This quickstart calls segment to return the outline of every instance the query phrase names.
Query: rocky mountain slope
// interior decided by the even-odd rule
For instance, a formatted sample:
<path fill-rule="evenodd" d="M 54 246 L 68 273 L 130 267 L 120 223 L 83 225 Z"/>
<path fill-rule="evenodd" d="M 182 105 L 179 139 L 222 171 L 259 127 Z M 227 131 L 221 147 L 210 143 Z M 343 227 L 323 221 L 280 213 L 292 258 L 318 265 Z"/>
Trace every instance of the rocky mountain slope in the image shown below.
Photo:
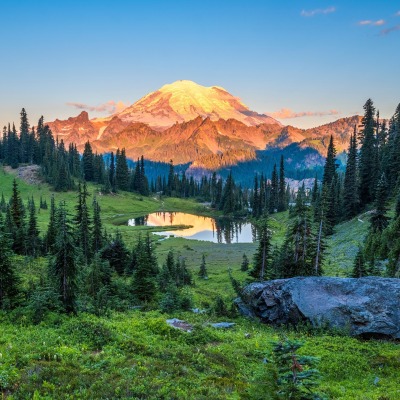
<path fill-rule="evenodd" d="M 347 149 L 350 135 L 356 125 L 360 125 L 360 117 L 343 118 L 331 123 L 307 130 L 282 125 L 271 117 L 251 111 L 237 98 L 233 96 L 224 89 L 216 86 L 204 87 L 190 81 L 177 81 L 149 94 L 121 112 L 107 118 L 89 119 L 88 113 L 83 111 L 76 117 L 71 117 L 64 121 L 57 120 L 48 123 L 54 135 L 68 143 L 74 142 L 82 152 L 85 142 L 89 141 L 97 152 L 108 152 L 125 147 L 128 158 L 135 159 L 143 155 L 150 160 L 168 162 L 173 159 L 174 163 L 192 163 L 197 168 L 217 169 L 222 166 L 234 165 L 239 162 L 256 159 L 256 151 L 271 148 L 284 148 L 294 143 L 298 143 L 300 148 L 313 148 L 325 157 L 330 135 L 334 136 L 338 152 Z"/>

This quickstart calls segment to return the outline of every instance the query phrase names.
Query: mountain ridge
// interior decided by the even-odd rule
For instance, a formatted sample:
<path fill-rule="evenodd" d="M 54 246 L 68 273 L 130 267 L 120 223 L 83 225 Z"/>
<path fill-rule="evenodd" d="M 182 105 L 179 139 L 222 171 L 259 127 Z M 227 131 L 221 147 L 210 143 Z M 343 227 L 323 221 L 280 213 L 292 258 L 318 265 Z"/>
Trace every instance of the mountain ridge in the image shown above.
<path fill-rule="evenodd" d="M 310 129 L 301 129 L 289 125 L 285 126 L 271 117 L 251 111 L 237 98 L 219 86 L 205 87 L 190 81 L 176 81 L 148 94 L 120 112 L 109 117 L 90 119 L 87 111 L 82 111 L 78 116 L 62 121 L 58 119 L 48 123 L 54 135 L 68 144 L 72 142 L 76 144 L 79 151 L 83 151 L 84 144 L 89 141 L 95 151 L 105 153 L 124 147 L 129 158 L 136 159 L 142 155 L 149 160 L 167 162 L 172 159 L 176 164 L 191 163 L 197 168 L 209 168 L 213 169 L 248 160 L 253 160 L 257 151 L 273 148 L 284 148 L 296 142 L 302 148 L 310 147 L 325 155 L 330 135 L 334 137 L 338 153 L 347 149 L 351 132 L 361 123 L 361 117 L 357 116 L 345 118 Z"/>

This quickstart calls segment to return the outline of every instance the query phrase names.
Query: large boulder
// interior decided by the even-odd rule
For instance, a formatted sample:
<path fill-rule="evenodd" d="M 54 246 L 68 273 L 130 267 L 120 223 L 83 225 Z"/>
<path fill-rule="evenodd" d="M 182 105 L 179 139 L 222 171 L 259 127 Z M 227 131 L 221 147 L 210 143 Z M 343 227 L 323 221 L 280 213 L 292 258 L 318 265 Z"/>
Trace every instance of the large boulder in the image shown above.
<path fill-rule="evenodd" d="M 400 339 L 400 279 L 395 279 L 375 277 L 355 278 L 311 277 L 297 277 L 295 278 L 274 280 L 250 284 L 244 290 L 242 298 L 236 301 L 239 309 L 246 315 L 259 317 L 263 322 L 275 325 L 297 324 L 303 322 L 310 322 L 313 326 L 328 325 L 332 327 L 342 329 L 355 336 Z"/>

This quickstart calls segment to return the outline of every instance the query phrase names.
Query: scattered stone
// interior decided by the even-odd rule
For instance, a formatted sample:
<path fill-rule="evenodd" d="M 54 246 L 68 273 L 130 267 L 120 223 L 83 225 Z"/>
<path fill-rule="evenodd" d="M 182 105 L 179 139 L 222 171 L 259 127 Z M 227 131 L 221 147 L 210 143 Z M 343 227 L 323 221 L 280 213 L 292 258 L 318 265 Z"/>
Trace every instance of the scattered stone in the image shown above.
<path fill-rule="evenodd" d="M 251 334 L 249 333 L 245 333 L 245 335 L 244 335 L 246 339 L 247 339 L 251 338 Z"/>
<path fill-rule="evenodd" d="M 174 318 L 172 319 L 167 319 L 166 322 L 168 325 L 176 329 L 182 330 L 187 332 L 191 332 L 193 328 L 190 324 L 182 320 L 176 319 L 178 318 Z"/>
<path fill-rule="evenodd" d="M 208 311 L 204 309 L 194 308 L 190 310 L 192 311 L 192 312 L 196 314 L 203 314 L 207 312 Z"/>
<path fill-rule="evenodd" d="M 221 322 L 217 323 L 212 323 L 211 326 L 218 329 L 227 329 L 231 328 L 235 325 L 236 325 L 235 323 L 225 322 Z"/>
<path fill-rule="evenodd" d="M 328 327 L 341 329 L 353 336 L 358 336 L 364 338 L 387 338 L 400 339 L 400 279 L 375 277 L 354 278 L 312 277 L 298 277 L 294 278 L 274 280 L 250 284 L 244 290 L 242 299 L 238 299 L 236 303 L 240 311 L 248 316 L 255 315 L 264 322 L 276 325 L 296 325 L 300 323 L 310 323 L 315 327 L 327 325 Z"/>

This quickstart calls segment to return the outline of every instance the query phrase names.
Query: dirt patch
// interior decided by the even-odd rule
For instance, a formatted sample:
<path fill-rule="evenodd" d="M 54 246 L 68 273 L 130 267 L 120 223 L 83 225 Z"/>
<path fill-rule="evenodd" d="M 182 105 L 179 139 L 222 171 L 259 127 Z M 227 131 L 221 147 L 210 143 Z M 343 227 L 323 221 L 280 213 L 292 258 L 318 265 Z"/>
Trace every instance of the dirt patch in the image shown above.
<path fill-rule="evenodd" d="M 14 175 L 26 182 L 26 183 L 36 185 L 34 184 L 39 184 L 44 183 L 44 182 L 40 175 L 40 166 L 36 165 L 30 165 L 26 166 L 21 166 L 16 169 L 12 169 L 11 167 L 7 166 L 3 167 L 6 172 Z"/>

